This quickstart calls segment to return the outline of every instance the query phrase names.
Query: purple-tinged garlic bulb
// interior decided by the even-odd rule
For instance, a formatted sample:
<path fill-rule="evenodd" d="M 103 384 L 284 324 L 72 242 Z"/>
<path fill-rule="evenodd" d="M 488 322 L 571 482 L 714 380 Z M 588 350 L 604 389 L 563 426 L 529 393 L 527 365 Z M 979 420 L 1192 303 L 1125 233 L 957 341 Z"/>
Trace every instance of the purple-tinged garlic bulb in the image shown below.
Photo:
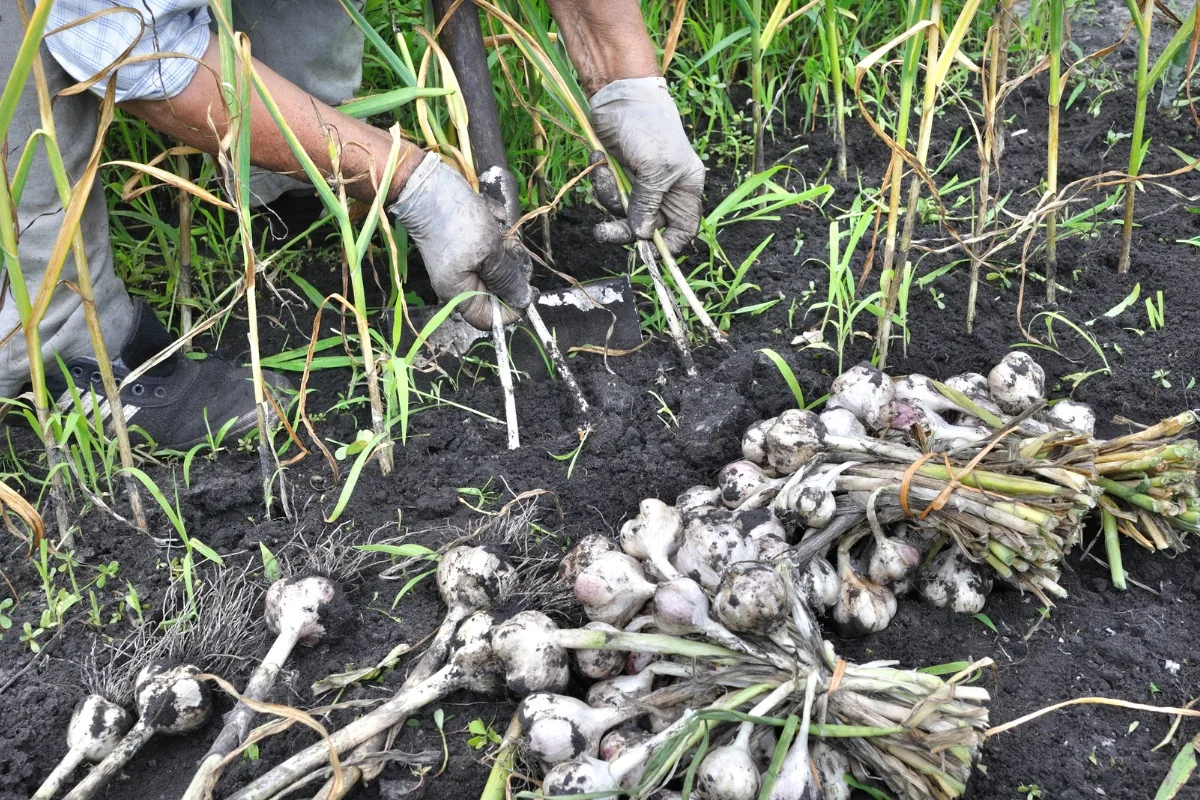
<path fill-rule="evenodd" d="M 598 555 L 576 578 L 574 586 L 575 596 L 583 606 L 589 620 L 603 622 L 619 626 L 627 625 L 655 591 L 655 585 L 646 580 L 644 572 L 636 559 L 621 552 L 606 552 Z"/>

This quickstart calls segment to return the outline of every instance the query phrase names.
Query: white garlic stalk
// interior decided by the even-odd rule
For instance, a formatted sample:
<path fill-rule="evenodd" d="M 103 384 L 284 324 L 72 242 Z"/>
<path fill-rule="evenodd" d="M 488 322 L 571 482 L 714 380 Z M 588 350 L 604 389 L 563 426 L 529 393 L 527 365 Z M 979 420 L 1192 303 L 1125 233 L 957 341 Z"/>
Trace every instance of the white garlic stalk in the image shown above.
<path fill-rule="evenodd" d="M 68 752 L 33 795 L 31 800 L 51 800 L 65 784 L 77 767 L 86 760 L 91 763 L 101 762 L 112 752 L 134 723 L 133 717 L 122 707 L 97 694 L 91 694 L 79 702 L 72 713 L 67 732 Z"/>
<path fill-rule="evenodd" d="M 760 777 L 748 744 L 755 724 L 747 721 L 740 724 L 735 740 L 731 744 L 712 749 L 703 759 L 696 772 L 695 795 L 700 800 L 754 800 L 758 797 L 760 786 Z M 795 681 L 789 680 L 784 682 L 750 710 L 749 716 L 763 717 L 795 690 Z"/>
<path fill-rule="evenodd" d="M 809 560 L 796 579 L 796 587 L 803 600 L 809 607 L 822 613 L 837 602 L 840 595 L 840 580 L 836 570 L 825 557 L 818 555 Z"/>
<path fill-rule="evenodd" d="M 1069 430 L 1089 438 L 1094 436 L 1096 421 L 1096 414 L 1087 404 L 1070 400 L 1062 400 L 1055 403 L 1046 411 L 1045 416 L 1046 421 L 1055 427 L 1061 429 Z"/>
<path fill-rule="evenodd" d="M 725 570 L 733 563 L 741 561 L 752 561 L 758 559 L 758 548 L 756 542 L 731 523 L 709 523 L 706 519 L 698 518 L 687 525 L 684 534 L 684 540 L 674 557 L 674 564 L 682 574 L 691 578 L 711 591 L 715 591 Z"/>
<path fill-rule="evenodd" d="M 868 435 L 865 427 L 850 410 L 843 408 L 833 408 L 823 411 L 818 417 L 825 426 L 827 433 L 836 436 L 843 436 L 855 438 L 864 438 Z"/>
<path fill-rule="evenodd" d="M 830 409 L 844 408 L 854 414 L 868 429 L 878 430 L 887 426 L 893 412 L 894 391 L 891 379 L 881 371 L 864 362 L 848 370 L 833 381 L 826 407 Z"/>
<path fill-rule="evenodd" d="M 816 671 L 810 671 L 807 677 L 803 709 L 800 716 L 801 722 L 795 737 L 785 756 L 774 785 L 769 796 L 769 800 L 819 800 L 819 792 L 810 762 L 808 740 L 817 678 Z"/>
<path fill-rule="evenodd" d="M 989 572 L 972 563 L 957 546 L 951 545 L 935 557 L 925 570 L 919 582 L 921 596 L 937 608 L 948 608 L 958 613 L 975 614 L 982 611 L 992 587 L 992 580 Z"/>
<path fill-rule="evenodd" d="M 97 794 L 137 753 L 152 737 L 159 734 L 180 735 L 191 733 L 199 729 L 208 721 L 212 711 L 211 695 L 207 684 L 196 679 L 201 672 L 191 664 L 172 667 L 156 661 L 141 670 L 136 681 L 135 696 L 140 718 L 107 756 L 66 796 L 66 800 L 87 800 Z"/>
<path fill-rule="evenodd" d="M 579 540 L 565 555 L 559 565 L 558 575 L 572 587 L 578 575 L 601 553 L 614 551 L 618 549 L 616 543 L 608 537 L 601 534 L 594 533 L 586 536 Z"/>
<path fill-rule="evenodd" d="M 554 694 L 531 694 L 523 699 L 518 709 L 518 718 L 530 750 L 543 764 L 550 765 L 585 755 L 598 756 L 600 739 L 609 729 L 646 712 L 641 706 L 629 705 L 618 707 L 594 708 L 582 701 L 569 696 Z"/>
<path fill-rule="evenodd" d="M 631 701 L 640 699 L 651 692 L 655 678 L 664 675 L 679 677 L 689 677 L 692 673 L 686 666 L 667 661 L 656 661 L 634 674 L 620 675 L 607 680 L 595 682 L 589 689 L 586 696 L 587 704 L 595 708 L 607 707 L 618 708 L 626 705 Z"/>
<path fill-rule="evenodd" d="M 572 663 L 579 674 L 586 678 L 597 681 L 602 681 L 617 676 L 623 671 L 626 664 L 626 654 L 620 651 L 604 650 L 579 649 L 571 652 Z M 596 622 L 589 622 L 584 627 L 585 629 L 603 631 L 611 633 L 619 633 L 619 629 L 606 623 Z"/>
<path fill-rule="evenodd" d="M 767 431 L 775 424 L 776 418 L 772 417 L 754 423 L 746 430 L 741 442 L 741 449 L 743 458 L 759 466 L 765 466 L 767 462 L 767 453 L 765 440 Z"/>
<path fill-rule="evenodd" d="M 817 415 L 805 410 L 787 410 L 779 416 L 776 423 L 768 432 L 766 440 L 769 462 L 776 471 L 782 474 L 790 475 L 812 463 L 815 458 L 828 451 L 869 454 L 895 460 L 911 462 L 921 457 L 922 453 L 912 448 L 875 438 L 837 435 L 830 433 Z M 894 415 L 895 404 L 889 399 L 888 406 L 888 421 Z"/>
<path fill-rule="evenodd" d="M 842 636 L 855 637 L 884 630 L 897 611 L 896 598 L 887 588 L 857 573 L 851 564 L 847 544 L 843 543 L 838 550 L 838 572 L 841 585 L 839 597 L 833 609 L 833 617 Z"/>
<path fill-rule="evenodd" d="M 1005 413 L 1015 415 L 1021 414 L 1036 403 L 1045 399 L 1045 372 L 1027 353 L 1020 351 L 1009 351 L 988 375 L 988 386 L 991 397 Z"/>
<path fill-rule="evenodd" d="M 638 517 L 625 522 L 620 530 L 619 541 L 622 550 L 628 555 L 651 563 L 660 576 L 667 579 L 678 577 L 679 573 L 669 560 L 679 548 L 683 538 L 683 520 L 678 510 L 656 499 L 646 499 L 641 502 Z"/>
<path fill-rule="evenodd" d="M 597 556 L 576 578 L 574 586 L 575 596 L 583 606 L 589 619 L 620 626 L 628 623 L 654 593 L 655 585 L 646 580 L 644 572 L 636 559 L 621 552 L 607 552 Z"/>
<path fill-rule="evenodd" d="M 932 380 L 926 376 L 919 374 L 911 374 L 898 379 L 893 384 L 895 399 L 898 403 L 902 403 L 912 406 L 916 406 L 935 413 L 954 412 L 963 412 L 962 408 L 941 393 L 934 385 Z"/>

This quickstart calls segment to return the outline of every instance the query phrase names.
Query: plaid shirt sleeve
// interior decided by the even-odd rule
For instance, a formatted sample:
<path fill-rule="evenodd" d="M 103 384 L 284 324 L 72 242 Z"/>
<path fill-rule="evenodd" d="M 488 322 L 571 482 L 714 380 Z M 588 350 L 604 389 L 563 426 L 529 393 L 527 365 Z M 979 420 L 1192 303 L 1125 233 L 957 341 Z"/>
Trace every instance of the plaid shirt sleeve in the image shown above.
<path fill-rule="evenodd" d="M 99 11 L 118 8 L 130 9 L 107 13 L 48 37 L 44 43 L 65 71 L 78 81 L 87 80 L 109 67 L 131 44 L 130 57 L 163 52 L 178 52 L 198 59 L 206 50 L 210 37 L 207 4 L 204 0 L 133 0 L 129 2 L 113 2 L 109 0 L 55 0 L 46 29 L 53 30 Z M 198 66 L 194 60 L 180 58 L 154 59 L 119 67 L 116 71 L 115 100 L 119 102 L 130 100 L 163 100 L 179 94 L 191 80 Z M 104 96 L 110 75 L 91 87 L 94 93 Z"/>

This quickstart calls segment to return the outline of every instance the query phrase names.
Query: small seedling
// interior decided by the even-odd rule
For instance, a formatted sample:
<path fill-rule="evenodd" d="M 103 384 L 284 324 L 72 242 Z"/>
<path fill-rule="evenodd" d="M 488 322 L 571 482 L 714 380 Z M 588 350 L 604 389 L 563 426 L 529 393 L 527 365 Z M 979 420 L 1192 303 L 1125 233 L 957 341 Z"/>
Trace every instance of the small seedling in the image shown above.
<path fill-rule="evenodd" d="M 500 744 L 501 736 L 488 724 L 477 718 L 471 721 L 468 725 L 467 731 L 470 735 L 466 742 L 472 749 L 481 750 L 491 745 Z"/>
<path fill-rule="evenodd" d="M 986 614 L 979 613 L 972 615 L 972 618 L 978 621 L 994 633 L 998 634 L 998 629 L 992 620 Z"/>

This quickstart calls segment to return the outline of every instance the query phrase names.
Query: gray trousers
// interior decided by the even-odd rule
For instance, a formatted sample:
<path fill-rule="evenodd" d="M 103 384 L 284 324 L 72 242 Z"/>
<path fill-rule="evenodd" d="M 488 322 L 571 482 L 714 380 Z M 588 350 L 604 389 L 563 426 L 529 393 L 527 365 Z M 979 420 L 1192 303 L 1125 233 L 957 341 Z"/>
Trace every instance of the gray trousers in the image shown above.
<path fill-rule="evenodd" d="M 360 85 L 364 37 L 336 0 L 233 0 L 234 26 L 248 34 L 255 57 L 317 98 L 334 105 L 352 97 Z M 109 353 L 116 357 L 132 333 L 133 306 L 122 282 L 115 273 L 109 238 L 108 213 L 101 183 L 96 180 L 80 223 L 98 312 Z M 64 213 L 40 142 L 17 212 L 19 261 L 31 299 L 38 292 Z M 54 353 L 65 361 L 92 353 L 80 298 L 65 282 L 76 283 L 77 273 L 73 257 L 69 255 L 47 312 L 41 322 L 42 359 L 49 369 L 56 369 Z M 98 100 L 89 93 L 56 98 L 53 108 L 57 138 L 67 173 L 73 183 L 81 177 L 94 142 L 98 117 Z M 6 137 L 6 172 L 11 178 L 31 133 L 42 127 L 33 76 L 29 77 Z M 29 362 L 24 335 L 18 334 L 0 349 L 0 397 L 14 397 L 29 380 Z M 0 0 L 0 73 L 7 81 L 24 34 L 15 1 Z M 270 202 L 286 190 L 305 185 L 288 177 L 264 173 L 256 175 L 251 187 L 258 202 Z M 0 303 L 0 339 L 21 325 L 16 304 L 6 281 Z M 41 56 L 51 96 L 74 83 L 43 46 Z"/>

